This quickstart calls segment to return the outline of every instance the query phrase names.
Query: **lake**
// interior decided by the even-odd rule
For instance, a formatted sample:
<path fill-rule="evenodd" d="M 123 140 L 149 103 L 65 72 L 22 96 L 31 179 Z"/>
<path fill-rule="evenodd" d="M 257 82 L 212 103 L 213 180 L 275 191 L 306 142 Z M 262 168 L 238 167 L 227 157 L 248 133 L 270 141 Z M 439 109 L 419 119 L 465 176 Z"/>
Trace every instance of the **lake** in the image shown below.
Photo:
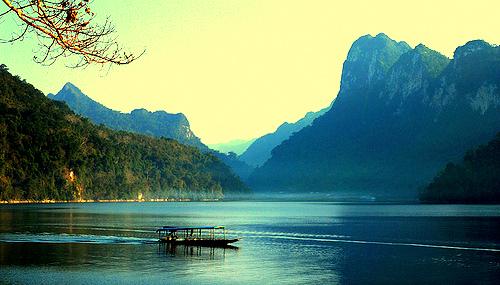
<path fill-rule="evenodd" d="M 26 205 L 0 205 L 0 283 L 57 284 L 174 284 L 182 283 L 219 284 L 247 283 L 252 284 L 389 284 L 393 283 L 418 284 L 440 283 L 445 284 L 498 284 L 500 279 L 500 206 L 494 205 L 340 204 L 323 202 L 184 202 L 100 203 Z M 203 225 L 226 225 L 230 235 L 241 237 L 236 249 L 221 249 L 180 246 L 173 248 L 156 243 L 155 228 L 164 225 L 194 226 Z"/>

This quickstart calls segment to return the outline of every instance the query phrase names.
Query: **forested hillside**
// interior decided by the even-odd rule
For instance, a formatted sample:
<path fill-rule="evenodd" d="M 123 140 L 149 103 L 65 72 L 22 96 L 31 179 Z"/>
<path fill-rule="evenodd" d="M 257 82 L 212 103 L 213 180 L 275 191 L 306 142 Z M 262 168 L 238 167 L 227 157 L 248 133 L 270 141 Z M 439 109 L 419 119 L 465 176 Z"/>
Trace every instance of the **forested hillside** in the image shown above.
<path fill-rule="evenodd" d="M 3 64 L 0 69 L 0 200 L 45 200 L 117 199 L 158 198 L 220 198 L 225 195 L 248 192 L 248 190 L 230 170 L 213 155 L 201 153 L 197 148 L 183 145 L 171 139 L 161 139 L 120 131 L 114 131 L 102 126 L 98 126 L 75 114 L 63 103 L 50 100 L 39 91 L 18 77 L 11 75 Z"/>
<path fill-rule="evenodd" d="M 494 139 L 487 144 L 467 152 L 464 157 L 462 163 L 448 163 L 444 169 L 439 173 L 420 195 L 420 199 L 425 202 L 444 203 L 500 203 L 500 133 L 498 133 Z"/>
<path fill-rule="evenodd" d="M 210 153 L 219 159 L 228 166 L 237 175 L 242 179 L 246 179 L 254 169 L 242 161 L 236 156 L 225 154 L 211 149 L 201 142 L 200 138 L 195 135 L 191 129 L 189 121 L 182 113 L 172 114 L 162 111 L 151 112 L 145 109 L 136 109 L 129 113 L 122 113 L 108 108 L 84 94 L 79 88 L 70 83 L 66 83 L 60 91 L 55 95 L 49 94 L 47 97 L 53 100 L 65 102 L 74 112 L 88 119 L 93 123 L 98 124 L 102 124 L 114 130 L 123 130 L 155 137 L 159 138 L 163 137 L 173 139 L 187 145 L 194 146 L 204 153 Z"/>

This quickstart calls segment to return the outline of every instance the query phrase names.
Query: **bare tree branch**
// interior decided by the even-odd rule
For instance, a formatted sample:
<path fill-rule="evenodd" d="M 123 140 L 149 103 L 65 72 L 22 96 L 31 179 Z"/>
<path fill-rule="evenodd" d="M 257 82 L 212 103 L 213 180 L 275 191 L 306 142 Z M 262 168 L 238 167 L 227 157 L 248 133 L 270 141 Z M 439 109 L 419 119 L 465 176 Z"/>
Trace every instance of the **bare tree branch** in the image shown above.
<path fill-rule="evenodd" d="M 92 2 L 88 0 L 64 0 L 58 1 L 36 0 L 0 0 L 7 6 L 8 10 L 0 14 L 0 18 L 10 14 L 15 14 L 22 28 L 22 33 L 2 42 L 11 42 L 22 40 L 29 33 L 34 33 L 38 37 L 40 48 L 40 56 L 34 56 L 35 61 L 41 64 L 51 65 L 60 57 L 78 57 L 78 61 L 70 67 L 82 67 L 91 64 L 128 64 L 141 56 L 144 52 L 138 55 L 125 52 L 116 41 L 114 26 L 107 17 L 102 24 L 95 24 L 95 15 L 88 5 Z"/>

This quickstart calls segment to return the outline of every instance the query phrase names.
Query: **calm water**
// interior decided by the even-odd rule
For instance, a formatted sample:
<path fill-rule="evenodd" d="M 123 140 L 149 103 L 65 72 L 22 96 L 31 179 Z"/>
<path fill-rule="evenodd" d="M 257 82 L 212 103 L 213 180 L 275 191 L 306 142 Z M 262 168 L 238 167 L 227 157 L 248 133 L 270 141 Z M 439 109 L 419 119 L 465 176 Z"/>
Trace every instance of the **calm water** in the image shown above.
<path fill-rule="evenodd" d="M 112 203 L 0 206 L 0 283 L 62 284 L 106 284 L 213 283 L 232 284 L 236 282 L 256 284 L 282 283 L 297 284 L 356 284 L 363 283 L 388 284 L 392 283 L 495 284 L 500 283 L 500 206 L 428 205 L 366 205 L 294 202 L 239 202 L 193 203 Z M 167 248 L 156 243 L 154 231 L 158 225 L 214 225 L 225 224 L 232 234 L 244 238 L 236 244 L 238 249 L 217 249 L 190 247 Z"/>

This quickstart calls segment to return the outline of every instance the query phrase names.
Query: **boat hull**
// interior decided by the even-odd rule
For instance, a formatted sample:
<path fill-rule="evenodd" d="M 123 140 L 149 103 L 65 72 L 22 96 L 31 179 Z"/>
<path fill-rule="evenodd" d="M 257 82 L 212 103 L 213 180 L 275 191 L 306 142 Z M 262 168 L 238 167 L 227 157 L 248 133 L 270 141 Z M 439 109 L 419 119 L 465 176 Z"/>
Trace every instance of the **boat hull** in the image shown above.
<path fill-rule="evenodd" d="M 163 243 L 166 243 L 180 245 L 204 246 L 211 247 L 224 247 L 231 243 L 233 243 L 239 241 L 239 239 L 238 238 L 234 239 L 174 239 L 160 238 L 159 241 Z"/>

